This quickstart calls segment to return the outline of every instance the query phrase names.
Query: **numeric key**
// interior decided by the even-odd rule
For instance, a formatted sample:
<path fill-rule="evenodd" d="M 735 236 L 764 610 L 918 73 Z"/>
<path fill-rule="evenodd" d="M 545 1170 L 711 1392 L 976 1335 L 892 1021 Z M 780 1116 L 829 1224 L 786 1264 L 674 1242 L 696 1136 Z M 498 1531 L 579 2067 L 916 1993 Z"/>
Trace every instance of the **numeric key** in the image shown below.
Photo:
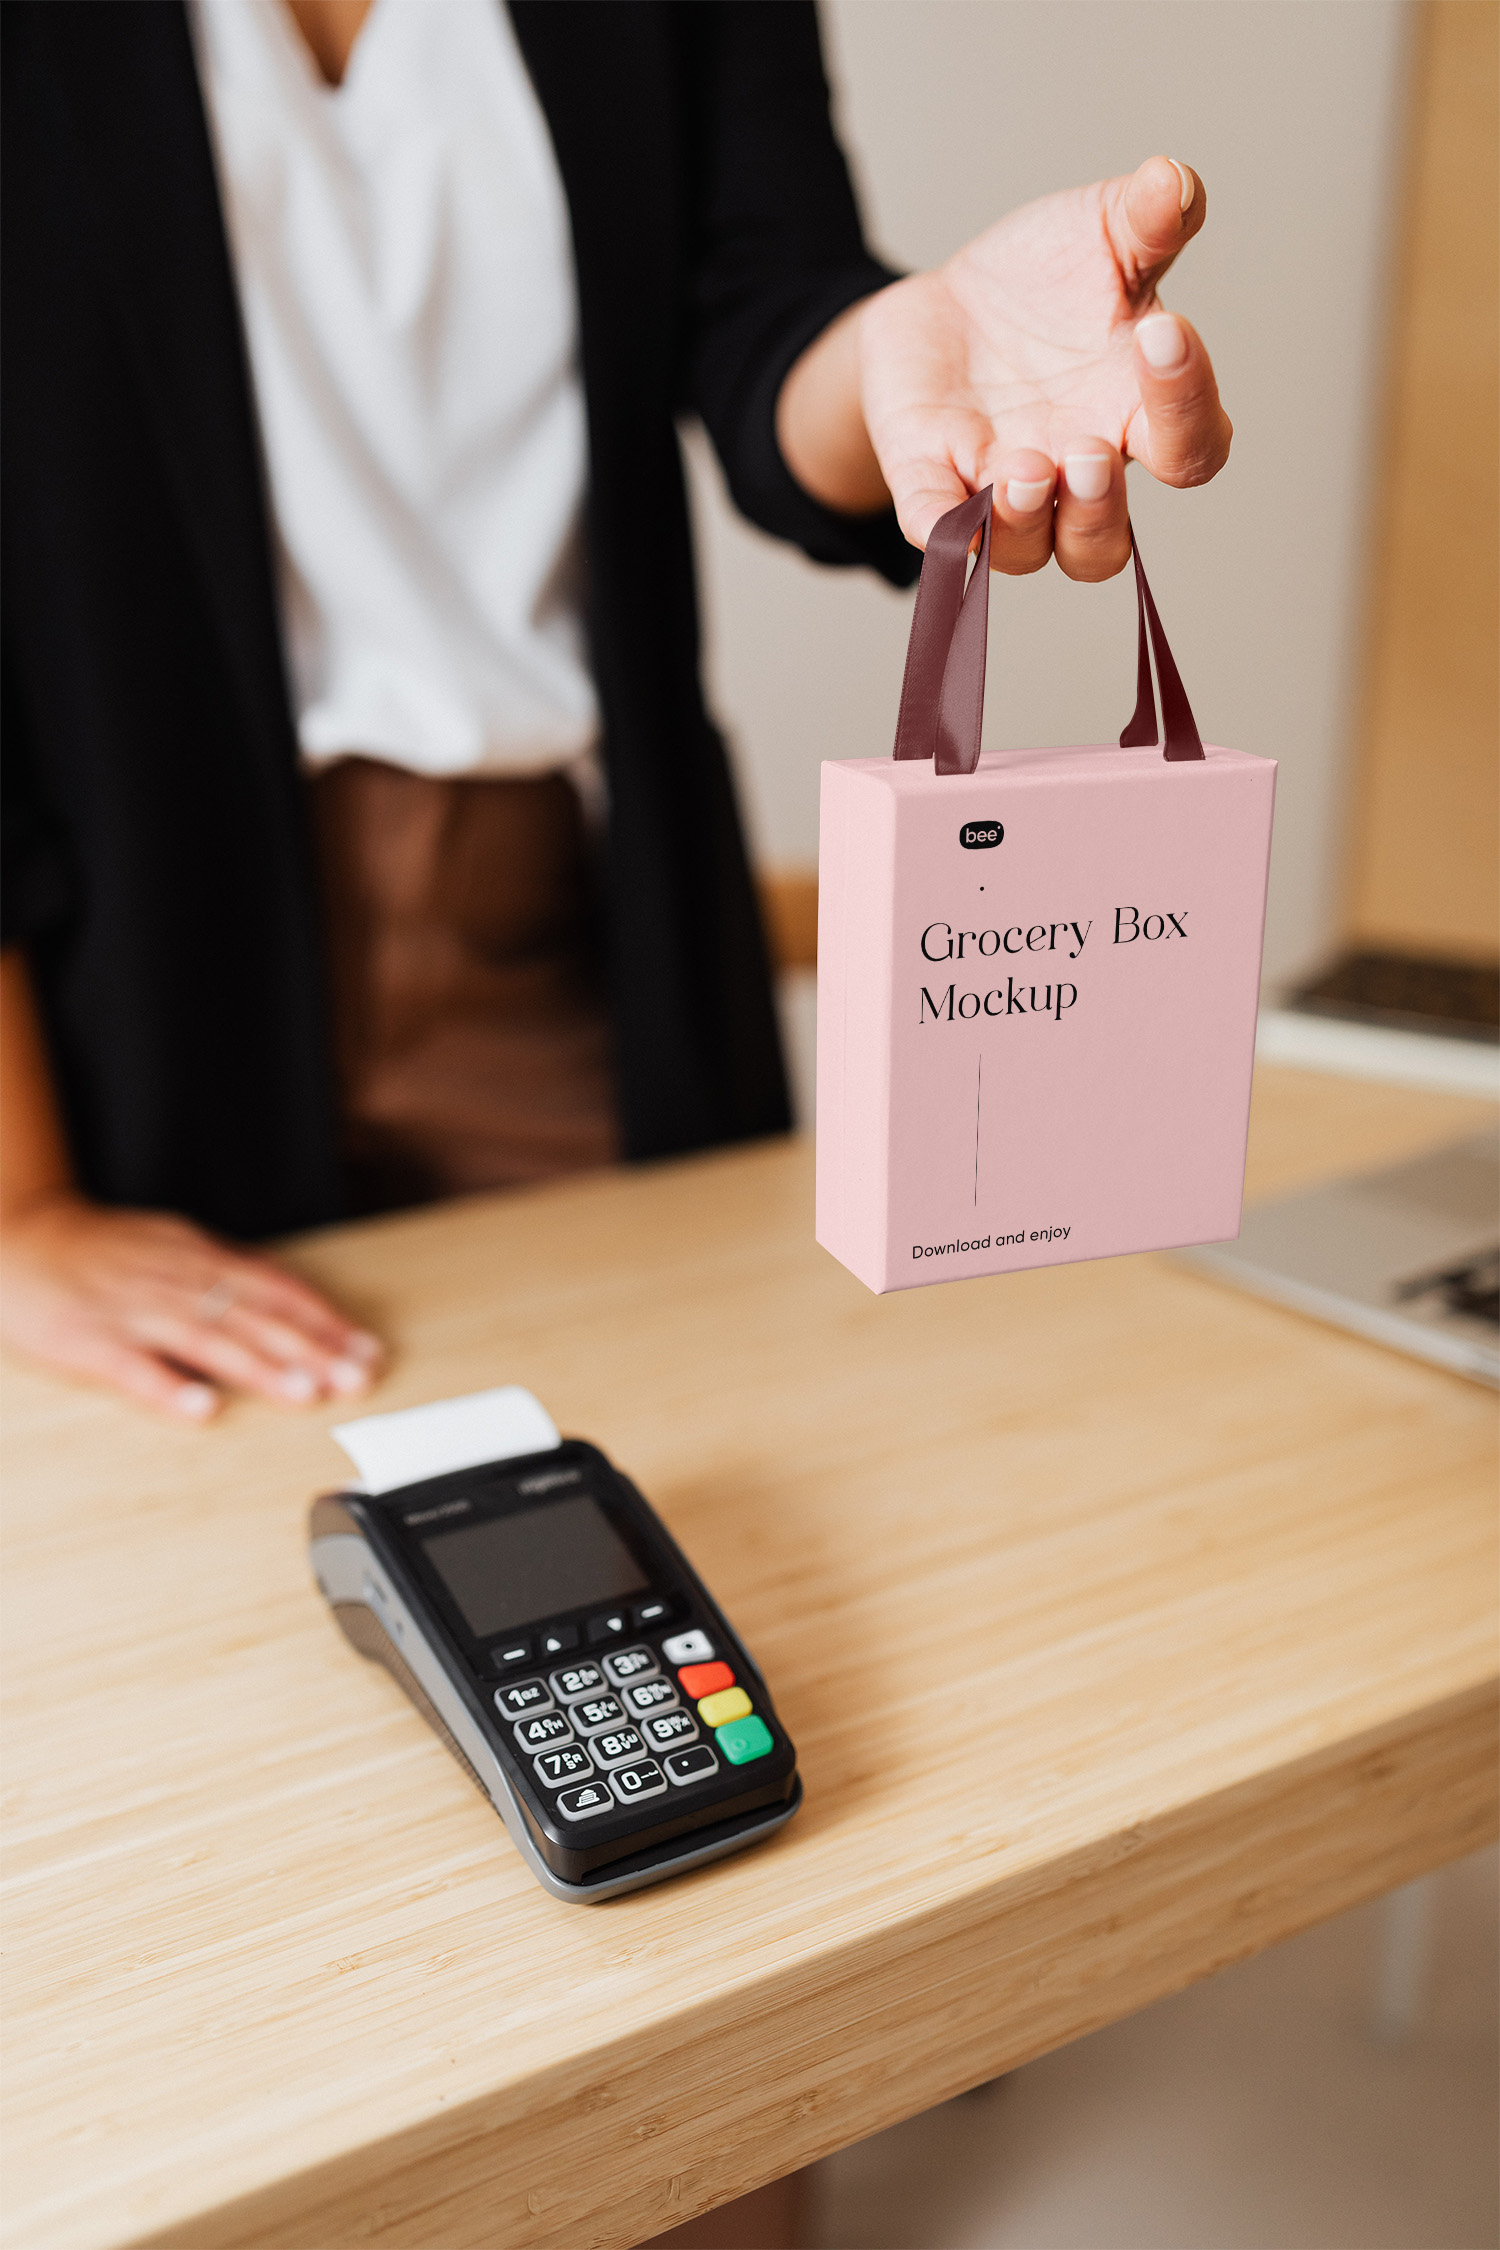
<path fill-rule="evenodd" d="M 602 1694 L 571 1706 L 569 1712 L 571 1723 L 580 1735 L 588 1737 L 618 1726 L 626 1722 L 626 1714 L 620 1699 L 612 1694 Z"/>
<path fill-rule="evenodd" d="M 667 1788 L 666 1778 L 654 1760 L 646 1760 L 611 1773 L 610 1784 L 622 1804 L 632 1804 L 639 1799 L 665 1793 Z"/>
<path fill-rule="evenodd" d="M 647 1646 L 634 1646 L 604 1659 L 606 1673 L 617 1687 L 622 1687 L 633 1681 L 657 1674 L 658 1668 L 656 1658 Z"/>
<path fill-rule="evenodd" d="M 646 1719 L 643 1723 L 642 1732 L 649 1747 L 658 1753 L 683 1746 L 698 1739 L 699 1731 L 697 1724 L 687 1712 L 679 1708 Z"/>
<path fill-rule="evenodd" d="M 596 1765 L 602 1770 L 607 1771 L 643 1755 L 645 1744 L 638 1729 L 628 1725 L 589 1739 L 589 1749 Z"/>
<path fill-rule="evenodd" d="M 496 1691 L 494 1698 L 497 1707 L 504 1717 L 513 1721 L 534 1713 L 551 1709 L 554 1705 L 545 1681 L 538 1677 L 520 1681 Z"/>
<path fill-rule="evenodd" d="M 542 1713 L 520 1721 L 513 1728 L 516 1744 L 525 1754 L 537 1753 L 573 1740 L 572 1731 L 565 1716 L 555 1710 Z"/>
<path fill-rule="evenodd" d="M 587 1752 L 577 1743 L 569 1743 L 559 1749 L 544 1752 L 534 1757 L 533 1764 L 538 1779 L 548 1788 L 557 1789 L 584 1776 L 591 1776 L 593 1771 Z"/>

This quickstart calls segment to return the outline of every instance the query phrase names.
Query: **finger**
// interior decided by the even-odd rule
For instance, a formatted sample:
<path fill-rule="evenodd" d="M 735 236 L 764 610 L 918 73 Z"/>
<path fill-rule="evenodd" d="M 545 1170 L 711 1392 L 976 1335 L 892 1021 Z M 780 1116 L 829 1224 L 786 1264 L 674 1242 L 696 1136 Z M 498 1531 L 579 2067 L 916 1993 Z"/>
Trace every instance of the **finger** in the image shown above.
<path fill-rule="evenodd" d="M 951 465 L 925 461 L 914 466 L 909 483 L 903 477 L 900 490 L 892 486 L 898 521 L 904 535 L 910 544 L 924 551 L 933 528 L 941 517 L 970 496 L 969 488 Z"/>
<path fill-rule="evenodd" d="M 353 1324 L 312 1287 L 297 1276 L 267 1259 L 239 1258 L 227 1278 L 240 1285 L 242 1302 L 310 1337 L 334 1356 L 349 1356 L 372 1368 L 384 1358 L 384 1347 L 378 1336 Z"/>
<path fill-rule="evenodd" d="M 301 1363 L 287 1366 L 258 1352 L 223 1325 L 207 1323 L 154 1310 L 137 1318 L 131 1325 L 136 1339 L 190 1370 L 209 1377 L 228 1388 L 264 1398 L 280 1405 L 309 1405 L 325 1394 L 325 1386 L 307 1354 Z"/>
<path fill-rule="evenodd" d="M 1206 193 L 1193 170 L 1175 159 L 1157 155 L 1147 160 L 1130 177 L 1112 183 L 1106 206 L 1111 242 L 1128 285 L 1141 293 L 1148 291 L 1202 226 L 1206 217 Z"/>
<path fill-rule="evenodd" d="M 1042 568 L 1050 558 L 1053 542 L 1053 504 L 1058 477 L 1053 463 L 1046 455 L 1033 449 L 1024 449 L 1005 458 L 1003 465 L 985 475 L 995 488 L 991 549 L 991 570 L 1013 575 L 1027 574 Z"/>
<path fill-rule="evenodd" d="M 55 1363 L 92 1381 L 98 1382 L 177 1420 L 200 1424 L 216 1416 L 222 1402 L 216 1390 L 207 1383 L 184 1378 L 183 1372 L 151 1352 L 105 1334 L 86 1331 L 57 1340 Z"/>
<path fill-rule="evenodd" d="M 1137 322 L 1134 341 L 1134 370 L 1141 395 L 1141 406 L 1132 417 L 1126 440 L 1129 453 L 1140 459 L 1160 481 L 1180 488 L 1205 483 L 1223 466 L 1230 450 L 1233 428 L 1220 402 L 1216 379 L 1208 353 L 1190 324 L 1177 315 L 1158 309 Z"/>
<path fill-rule="evenodd" d="M 262 1312 L 247 1303 L 231 1307 L 222 1324 L 226 1332 L 251 1351 L 286 1368 L 303 1368 L 315 1381 L 317 1387 L 343 1397 L 359 1396 L 369 1388 L 373 1372 L 367 1363 L 340 1349 L 315 1342 L 305 1331 Z"/>
<path fill-rule="evenodd" d="M 140 1277 L 152 1281 L 192 1313 L 201 1299 L 211 1295 L 223 1297 L 219 1317 L 231 1305 L 249 1304 L 295 1329 L 332 1357 L 350 1356 L 372 1365 L 383 1355 L 379 1339 L 353 1326 L 316 1291 L 271 1259 L 245 1252 L 204 1232 L 192 1224 L 166 1214 L 151 1214 L 134 1230 L 132 1240 Z"/>
<path fill-rule="evenodd" d="M 1130 557 L 1130 534 L 1123 459 L 1103 438 L 1077 440 L 1065 454 L 1054 526 L 1054 547 L 1060 568 L 1074 580 L 1093 582 L 1115 575 Z"/>

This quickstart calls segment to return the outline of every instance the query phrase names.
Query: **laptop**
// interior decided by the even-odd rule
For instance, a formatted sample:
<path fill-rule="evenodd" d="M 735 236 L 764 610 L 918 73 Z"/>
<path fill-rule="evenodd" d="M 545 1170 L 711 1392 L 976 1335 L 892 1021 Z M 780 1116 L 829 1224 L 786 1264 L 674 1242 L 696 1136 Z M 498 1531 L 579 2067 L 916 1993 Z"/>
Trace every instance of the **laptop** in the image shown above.
<path fill-rule="evenodd" d="M 1482 1382 L 1500 1388 L 1500 1135 L 1499 1131 L 1482 1133 L 1398 1164 L 1249 1208 L 1237 1240 L 1178 1253 L 1194 1269 Z"/>

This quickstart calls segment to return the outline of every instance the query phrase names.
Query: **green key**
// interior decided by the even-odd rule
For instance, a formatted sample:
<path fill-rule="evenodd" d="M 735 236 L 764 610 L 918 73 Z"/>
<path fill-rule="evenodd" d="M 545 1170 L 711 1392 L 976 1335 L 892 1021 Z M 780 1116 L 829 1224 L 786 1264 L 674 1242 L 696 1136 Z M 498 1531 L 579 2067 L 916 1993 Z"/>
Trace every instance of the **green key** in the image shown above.
<path fill-rule="evenodd" d="M 762 1719 L 754 1714 L 729 1721 L 715 1729 L 715 1738 L 720 1749 L 729 1762 L 736 1765 L 747 1763 L 769 1754 L 774 1747 L 773 1737 Z"/>

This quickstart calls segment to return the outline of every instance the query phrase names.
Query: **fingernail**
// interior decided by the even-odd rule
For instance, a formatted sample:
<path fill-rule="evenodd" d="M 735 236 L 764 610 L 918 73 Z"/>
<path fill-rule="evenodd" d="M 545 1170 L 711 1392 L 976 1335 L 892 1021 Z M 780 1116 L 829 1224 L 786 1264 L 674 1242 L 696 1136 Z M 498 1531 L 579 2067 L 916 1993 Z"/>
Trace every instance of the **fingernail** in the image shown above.
<path fill-rule="evenodd" d="M 1064 465 L 1068 490 L 1075 497 L 1084 501 L 1096 501 L 1102 499 L 1111 488 L 1111 464 L 1108 457 L 1090 454 L 1066 457 Z"/>
<path fill-rule="evenodd" d="M 1177 318 L 1169 313 L 1161 312 L 1147 317 L 1138 323 L 1136 333 L 1143 355 L 1154 370 L 1165 372 L 1181 366 L 1188 358 L 1188 345 L 1185 331 Z"/>
<path fill-rule="evenodd" d="M 196 1421 L 202 1421 L 212 1417 L 216 1411 L 219 1403 L 217 1393 L 210 1387 L 199 1384 L 188 1384 L 179 1388 L 175 1396 L 174 1404 L 177 1411 Z"/>
<path fill-rule="evenodd" d="M 311 1373 L 306 1368 L 294 1367 L 288 1369 L 279 1377 L 277 1387 L 281 1396 L 292 1403 L 306 1403 L 316 1396 L 318 1387 Z"/>
<path fill-rule="evenodd" d="M 1031 481 L 1016 479 L 1010 480 L 1005 487 L 1006 500 L 1011 509 L 1020 514 L 1030 513 L 1040 509 L 1051 496 L 1053 488 L 1053 479 Z"/>
<path fill-rule="evenodd" d="M 357 1360 L 372 1364 L 383 1356 L 384 1347 L 380 1339 L 372 1333 L 364 1331 L 352 1331 L 348 1337 L 346 1347 L 350 1356 Z"/>
<path fill-rule="evenodd" d="M 1185 214 L 1190 207 L 1195 193 L 1195 184 L 1191 172 L 1177 160 L 1168 158 L 1178 176 L 1180 184 L 1180 211 Z"/>
<path fill-rule="evenodd" d="M 350 1359 L 342 1359 L 331 1363 L 329 1370 L 329 1380 L 334 1390 L 340 1395 L 347 1396 L 363 1392 L 369 1387 L 370 1375 L 368 1368 Z"/>

